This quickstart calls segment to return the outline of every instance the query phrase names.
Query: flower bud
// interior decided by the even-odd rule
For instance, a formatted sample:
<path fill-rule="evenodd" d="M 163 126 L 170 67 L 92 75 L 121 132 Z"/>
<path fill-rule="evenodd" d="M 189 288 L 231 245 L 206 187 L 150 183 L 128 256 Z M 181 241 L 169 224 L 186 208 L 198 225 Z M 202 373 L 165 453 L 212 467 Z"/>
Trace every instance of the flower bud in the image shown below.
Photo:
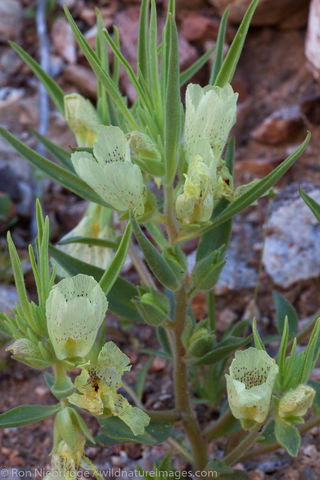
<path fill-rule="evenodd" d="M 209 331 L 207 327 L 206 322 L 199 322 L 193 329 L 186 343 L 186 348 L 189 354 L 195 357 L 201 357 L 205 355 L 213 346 L 215 341 L 215 335 Z"/>
<path fill-rule="evenodd" d="M 170 304 L 168 298 L 152 289 L 144 292 L 140 287 L 140 297 L 134 299 L 134 303 L 139 313 L 147 324 L 155 326 L 161 325 L 168 317 L 170 309 Z"/>
<path fill-rule="evenodd" d="M 76 93 L 74 93 L 64 96 L 64 104 L 66 121 L 73 132 L 77 140 L 78 146 L 92 147 L 97 137 L 97 128 L 100 124 L 98 116 L 90 101 Z"/>
<path fill-rule="evenodd" d="M 226 374 L 227 388 L 229 405 L 233 415 L 245 425 L 250 422 L 263 423 L 267 418 L 270 406 L 273 387 L 279 369 L 275 361 L 264 351 L 251 347 L 243 351 L 237 351 L 230 367 L 229 375 Z"/>
<path fill-rule="evenodd" d="M 222 269 L 225 264 L 225 260 L 223 254 L 223 247 L 206 256 L 205 258 L 200 261 L 196 263 L 192 273 L 192 278 L 195 286 L 201 290 L 209 290 L 214 287 L 217 282 L 219 278 L 220 273 Z"/>
<path fill-rule="evenodd" d="M 176 275 L 177 279 L 181 279 L 185 273 L 187 269 L 187 264 L 186 257 L 181 249 L 177 243 L 172 246 L 168 246 L 164 248 L 163 252 L 163 256 L 166 261 Z"/>
<path fill-rule="evenodd" d="M 60 360 L 86 356 L 92 348 L 99 328 L 104 319 L 108 304 L 105 296 L 99 284 L 90 276 L 80 274 L 74 277 L 64 279 L 52 288 L 46 303 L 46 310 L 48 333 L 57 357 Z"/>
<path fill-rule="evenodd" d="M 142 173 L 138 165 L 132 163 L 130 155 L 129 141 L 120 128 L 111 126 L 100 126 L 97 130 L 99 134 L 93 146 L 93 153 L 79 151 L 72 154 L 71 159 L 76 172 L 101 198 L 115 209 L 121 212 L 132 210 L 136 211 L 137 215 L 142 215 L 144 212 L 144 206 L 146 194 L 146 188 L 143 181 Z"/>
<path fill-rule="evenodd" d="M 6 351 L 10 351 L 12 353 L 12 357 L 21 362 L 27 365 L 37 369 L 43 369 L 48 367 L 52 364 L 46 359 L 44 359 L 37 345 L 29 339 L 25 338 L 22 338 L 15 341 L 6 348 Z"/>
<path fill-rule="evenodd" d="M 306 414 L 308 409 L 311 407 L 316 393 L 314 389 L 310 386 L 301 384 L 294 389 L 288 391 L 284 395 L 280 400 L 279 404 L 278 413 L 280 417 L 302 417 Z"/>

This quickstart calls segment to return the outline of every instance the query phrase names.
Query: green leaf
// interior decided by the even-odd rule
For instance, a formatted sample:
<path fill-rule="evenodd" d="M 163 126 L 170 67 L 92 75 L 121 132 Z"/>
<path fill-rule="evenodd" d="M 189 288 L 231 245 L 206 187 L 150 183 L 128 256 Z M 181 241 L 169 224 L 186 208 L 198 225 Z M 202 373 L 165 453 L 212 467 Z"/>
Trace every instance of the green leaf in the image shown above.
<path fill-rule="evenodd" d="M 221 68 L 223 61 L 223 54 L 225 42 L 225 36 L 227 24 L 228 15 L 229 15 L 230 8 L 228 7 L 225 11 L 221 19 L 216 44 L 215 54 L 210 77 L 209 84 L 214 85 Z"/>
<path fill-rule="evenodd" d="M 177 290 L 179 283 L 174 273 L 160 253 L 146 237 L 141 230 L 139 225 L 133 213 L 131 213 L 130 216 L 133 230 L 148 265 L 151 270 L 160 283 L 165 286 L 172 290 Z"/>
<path fill-rule="evenodd" d="M 143 366 L 139 371 L 137 375 L 135 387 L 137 397 L 140 399 L 142 398 L 145 382 L 148 371 L 153 361 L 153 359 L 149 359 Z"/>
<path fill-rule="evenodd" d="M 253 336 L 254 340 L 255 348 L 262 350 L 265 350 L 265 347 L 263 342 L 261 338 L 257 329 L 256 320 L 254 317 L 252 327 Z"/>
<path fill-rule="evenodd" d="M 247 345 L 251 341 L 252 335 L 244 339 L 237 337 L 229 337 L 225 340 L 219 344 L 215 346 L 213 350 L 207 353 L 202 357 L 198 359 L 189 362 L 193 365 L 212 365 L 228 357 L 235 351 L 241 347 Z"/>
<path fill-rule="evenodd" d="M 57 145 L 48 139 L 44 136 L 40 134 L 36 131 L 32 129 L 31 128 L 32 133 L 46 148 L 54 157 L 57 160 L 66 168 L 72 172 L 74 173 L 74 169 L 70 159 L 71 155 L 68 151 L 58 145 Z"/>
<path fill-rule="evenodd" d="M 64 116 L 64 93 L 57 83 L 53 80 L 51 76 L 47 74 L 33 58 L 18 45 L 13 42 L 9 42 L 10 46 L 15 50 L 25 63 L 27 63 L 35 75 L 36 75 L 47 90 L 51 98 L 59 110 Z"/>
<path fill-rule="evenodd" d="M 168 358 L 172 358 L 172 352 L 168 335 L 166 331 L 163 327 L 159 326 L 156 330 L 158 340 L 165 353 L 170 357 Z"/>
<path fill-rule="evenodd" d="M 297 456 L 299 452 L 301 441 L 300 434 L 296 427 L 292 425 L 286 424 L 288 423 L 278 421 L 275 425 L 275 435 L 278 442 L 288 453 L 291 456 Z"/>
<path fill-rule="evenodd" d="M 302 353 L 304 353 L 304 361 L 301 373 L 300 379 L 300 383 L 306 383 L 308 380 L 311 373 L 314 368 L 316 363 L 318 360 L 320 352 L 320 318 L 318 318 L 315 325 L 310 338 L 306 350 Z"/>
<path fill-rule="evenodd" d="M 173 17 L 169 16 L 169 34 L 168 38 L 169 42 L 168 47 L 169 51 L 168 66 L 168 72 L 165 104 L 164 143 L 165 177 L 165 181 L 166 185 L 170 185 L 173 182 L 176 172 L 178 160 L 178 152 L 180 141 L 179 135 L 180 133 L 180 112 L 180 94 L 179 71 L 179 59 L 178 36 L 176 24 Z"/>
<path fill-rule="evenodd" d="M 64 5 L 64 10 L 77 41 L 81 49 L 89 63 L 93 71 L 103 84 L 107 91 L 109 96 L 126 119 L 129 124 L 133 129 L 137 130 L 138 126 L 132 114 L 128 108 L 116 85 L 109 75 L 104 71 L 96 54 L 80 31 L 73 19 L 66 5 Z"/>
<path fill-rule="evenodd" d="M 117 248 L 118 244 L 117 242 L 100 238 L 95 237 L 91 237 L 73 236 L 75 237 L 71 237 L 58 241 L 59 245 L 64 245 L 68 244 L 77 243 L 91 245 L 114 249 Z"/>
<path fill-rule="evenodd" d="M 38 405 L 25 405 L 16 407 L 0 415 L 0 428 L 8 428 L 20 426 L 28 424 L 42 420 L 51 416 L 58 412 L 61 407 L 60 403 L 55 405 L 48 406 Z"/>
<path fill-rule="evenodd" d="M 160 351 L 153 349 L 147 348 L 143 348 L 145 349 L 141 349 L 141 353 L 145 353 L 148 354 L 169 360 L 172 360 L 172 357 L 165 352 Z"/>
<path fill-rule="evenodd" d="M 285 368 L 286 352 L 288 340 L 289 327 L 288 326 L 288 318 L 286 315 L 283 328 L 282 333 L 281 341 L 278 353 L 278 358 L 277 362 L 279 366 L 279 371 L 281 380 L 285 373 Z"/>
<path fill-rule="evenodd" d="M 273 298 L 276 310 L 276 323 L 278 331 L 282 335 L 284 327 L 285 319 L 286 316 L 288 319 L 289 337 L 293 336 L 297 332 L 298 322 L 298 316 L 296 311 L 290 302 L 281 294 L 273 290 Z"/>
<path fill-rule="evenodd" d="M 129 245 L 131 240 L 131 235 L 132 231 L 130 222 L 129 222 L 124 233 L 117 251 L 111 262 L 109 266 L 100 280 L 100 285 L 105 294 L 108 295 L 108 294 L 115 282 L 127 257 Z"/>
<path fill-rule="evenodd" d="M 24 144 L 0 126 L 0 135 L 24 158 L 34 166 L 42 171 L 51 178 L 56 181 L 69 190 L 86 199 L 95 203 L 110 207 L 107 203 L 102 200 L 88 185 L 77 176 L 71 172 L 57 165 L 46 158 L 40 155 L 29 147 Z"/>
<path fill-rule="evenodd" d="M 258 199 L 272 187 L 289 169 L 303 152 L 308 144 L 311 136 L 309 132 L 304 142 L 300 145 L 296 151 L 292 154 L 277 167 L 257 183 L 244 194 L 228 205 L 228 207 L 224 209 L 222 213 L 215 218 L 212 224 L 204 229 L 201 233 L 204 233 L 213 229 L 227 221 L 235 215 L 250 205 Z"/>
<path fill-rule="evenodd" d="M 149 63 L 148 40 L 148 22 L 149 6 L 150 0 L 142 0 L 140 8 L 140 12 L 138 34 L 137 62 L 138 70 L 146 82 L 149 78 L 149 72 L 148 67 Z"/>
<path fill-rule="evenodd" d="M 260 0 L 253 0 L 247 10 L 239 27 L 236 35 L 231 45 L 224 61 L 219 71 L 215 84 L 217 86 L 224 87 L 227 83 L 231 83 L 236 67 L 238 63 L 245 40 L 249 27 L 252 18 L 256 8 Z"/>
<path fill-rule="evenodd" d="M 301 196 L 304 201 L 308 206 L 311 210 L 312 212 L 319 222 L 320 222 L 320 206 L 317 202 L 304 192 L 302 188 L 299 188 L 299 191 Z"/>
<path fill-rule="evenodd" d="M 111 445 L 121 443 L 128 443 L 126 442 L 141 443 L 151 445 L 155 445 L 163 442 L 170 436 L 173 426 L 173 424 L 169 422 L 152 422 L 147 426 L 143 435 L 134 435 L 128 426 L 117 417 L 110 417 L 103 419 L 98 419 L 102 429 L 102 434 L 98 435 L 95 439 L 98 444 L 103 445 Z"/>
<path fill-rule="evenodd" d="M 214 51 L 216 51 L 216 47 L 212 47 L 199 58 L 189 67 L 180 74 L 180 87 L 181 87 L 189 81 L 206 63 L 209 59 Z"/>
<path fill-rule="evenodd" d="M 315 390 L 316 394 L 314 400 L 313 407 L 314 411 L 318 416 L 320 413 L 320 382 L 318 381 L 313 380 L 309 380 L 308 384 Z"/>
<path fill-rule="evenodd" d="M 140 322 L 142 320 L 134 306 L 134 305 L 130 300 L 138 295 L 138 291 L 136 287 L 125 279 L 118 277 L 108 295 L 109 310 L 116 314 L 133 322 Z M 93 266 L 87 263 L 74 258 L 58 249 L 50 245 L 48 250 L 58 263 L 71 275 L 76 275 L 80 273 L 92 276 L 99 282 L 104 272 L 104 270 L 98 267 Z"/>

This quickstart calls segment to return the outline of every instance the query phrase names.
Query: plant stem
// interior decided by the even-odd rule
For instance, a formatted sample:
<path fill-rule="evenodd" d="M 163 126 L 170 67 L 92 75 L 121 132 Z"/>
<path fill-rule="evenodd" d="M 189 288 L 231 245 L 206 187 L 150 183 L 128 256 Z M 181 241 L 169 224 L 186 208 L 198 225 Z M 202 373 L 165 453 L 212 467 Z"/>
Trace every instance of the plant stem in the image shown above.
<path fill-rule="evenodd" d="M 172 185 L 167 185 L 164 187 L 165 201 L 165 221 L 167 229 L 169 240 L 172 245 L 177 238 L 178 234 L 178 228 L 174 212 L 174 191 Z"/>
<path fill-rule="evenodd" d="M 147 287 L 151 287 L 155 289 L 156 287 L 154 282 L 152 276 L 144 263 L 142 258 L 140 257 L 139 252 L 135 245 L 131 242 L 131 244 L 129 247 L 129 254 L 133 264 L 137 271 L 141 279 L 145 284 Z"/>
<path fill-rule="evenodd" d="M 174 409 L 170 410 L 154 410 L 156 411 L 148 410 L 144 410 L 150 417 L 152 421 L 159 422 L 174 422 L 179 421 L 180 417 L 180 414 Z"/>
<path fill-rule="evenodd" d="M 216 438 L 221 435 L 221 436 L 224 435 L 224 429 L 230 422 L 234 420 L 234 418 L 229 408 L 228 408 L 225 413 L 218 418 L 215 422 L 207 427 L 204 431 L 204 435 L 208 440 L 212 440 Z"/>
<path fill-rule="evenodd" d="M 283 448 L 276 442 L 274 442 L 274 443 L 257 448 L 248 452 L 241 456 L 238 460 L 242 462 L 243 461 L 253 457 L 261 455 L 267 453 L 269 453 L 279 448 Z M 320 424 L 320 416 L 311 419 L 305 423 L 305 424 L 298 427 L 300 434 L 304 434 L 305 433 L 314 427 Z"/>
<path fill-rule="evenodd" d="M 181 339 L 184 328 L 187 311 L 187 296 L 184 282 L 181 287 L 176 293 L 176 311 L 173 331 L 174 337 L 174 383 L 175 389 L 176 407 L 181 416 L 182 423 L 190 444 L 192 450 L 196 469 L 204 469 L 207 463 L 207 447 L 202 437 L 200 430 L 199 425 L 191 407 L 188 384 L 188 376 L 186 364 L 184 360 L 185 350 Z"/>
<path fill-rule="evenodd" d="M 171 438 L 168 438 L 166 442 L 172 447 L 180 454 L 182 455 L 187 462 L 192 463 L 193 461 L 193 459 L 189 452 L 186 451 L 178 442 Z"/>
<path fill-rule="evenodd" d="M 257 439 L 260 434 L 260 430 L 254 430 L 256 431 L 249 432 L 239 444 L 228 455 L 223 458 L 223 462 L 227 465 L 231 466 L 238 462 L 244 452 L 245 452 L 255 443 Z"/>

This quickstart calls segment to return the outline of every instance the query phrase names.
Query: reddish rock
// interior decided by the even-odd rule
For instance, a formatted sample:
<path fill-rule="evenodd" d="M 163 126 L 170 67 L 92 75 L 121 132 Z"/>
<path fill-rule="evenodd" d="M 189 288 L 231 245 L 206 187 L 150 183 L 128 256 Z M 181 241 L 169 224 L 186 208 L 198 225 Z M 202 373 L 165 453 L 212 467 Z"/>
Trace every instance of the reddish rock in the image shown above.
<path fill-rule="evenodd" d="M 299 19 L 300 26 L 304 26 L 307 21 L 307 11 L 306 7 L 310 2 L 307 0 L 260 0 L 259 4 L 252 20 L 251 24 L 260 26 L 265 25 L 277 25 L 286 22 L 287 24 L 287 29 L 290 25 L 290 18 Z M 244 15 L 252 0 L 209 0 L 211 4 L 217 8 L 221 15 L 229 5 L 231 7 L 229 17 L 230 23 L 238 24 L 241 22 Z"/>
<path fill-rule="evenodd" d="M 252 137 L 258 142 L 270 145 L 277 145 L 296 140 L 303 128 L 304 124 L 299 107 L 294 106 L 288 108 L 282 109 L 274 113 L 263 121 L 252 133 Z"/>
<path fill-rule="evenodd" d="M 74 64 L 77 58 L 76 53 L 76 46 L 74 36 L 70 25 L 67 20 L 63 18 L 59 18 L 54 22 L 51 34 L 51 36 L 55 50 L 67 63 Z"/>
<path fill-rule="evenodd" d="M 188 41 L 195 42 L 203 42 L 209 40 L 216 40 L 218 33 L 219 29 L 220 21 L 217 17 L 209 17 L 198 13 L 194 11 L 192 11 L 185 16 L 182 21 L 182 32 L 184 36 Z M 227 42 L 233 41 L 234 33 L 233 29 L 228 28 L 226 34 L 226 38 Z"/>
<path fill-rule="evenodd" d="M 80 93 L 93 99 L 95 99 L 97 95 L 96 77 L 92 71 L 85 67 L 78 65 L 69 65 L 63 70 L 63 75 L 64 79 L 71 83 L 73 86 L 77 87 Z"/>

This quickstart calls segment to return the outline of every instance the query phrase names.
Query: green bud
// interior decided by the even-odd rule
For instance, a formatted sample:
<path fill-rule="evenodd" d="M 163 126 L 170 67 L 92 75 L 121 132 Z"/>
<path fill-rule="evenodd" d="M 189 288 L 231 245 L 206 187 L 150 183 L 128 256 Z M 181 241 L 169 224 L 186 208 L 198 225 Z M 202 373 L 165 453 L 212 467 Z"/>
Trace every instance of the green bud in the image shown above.
<path fill-rule="evenodd" d="M 78 145 L 79 146 L 92 147 L 97 137 L 97 128 L 101 123 L 95 110 L 90 101 L 76 93 L 74 93 L 64 96 L 64 104 L 66 121 L 75 135 Z"/>
<path fill-rule="evenodd" d="M 93 146 L 93 153 L 79 151 L 72 154 L 71 159 L 76 172 L 101 198 L 115 209 L 121 212 L 132 210 L 136 211 L 137 215 L 142 215 L 144 212 L 144 206 L 146 194 L 146 188 L 143 181 L 142 173 L 138 165 L 132 163 L 130 153 L 129 142 L 125 135 L 119 127 L 109 126 L 101 126 L 97 128 L 98 136 Z"/>
<path fill-rule="evenodd" d="M 72 451 L 76 450 L 82 445 L 83 441 L 83 437 L 82 432 L 78 423 L 77 414 L 74 409 L 69 407 L 65 407 L 57 413 L 55 420 L 55 435 L 58 435 L 59 439 L 64 441 Z"/>
<path fill-rule="evenodd" d="M 174 244 L 173 246 L 168 246 L 164 248 L 163 252 L 163 256 L 174 273 L 179 281 L 183 277 L 186 272 L 187 268 L 187 262 L 186 257 L 182 250 L 178 244 Z"/>
<path fill-rule="evenodd" d="M 207 320 L 199 322 L 195 325 L 189 335 L 188 339 L 185 340 L 185 346 L 189 354 L 195 357 L 201 357 L 207 353 L 213 346 L 215 341 L 215 335 L 211 332 L 209 330 L 207 326 Z"/>
<path fill-rule="evenodd" d="M 90 276 L 80 274 L 74 277 L 64 279 L 52 288 L 46 303 L 46 309 L 48 333 L 57 357 L 60 360 L 77 357 L 84 357 L 88 354 L 92 347 L 96 338 L 97 333 L 104 319 L 108 304 L 105 296 L 99 284 Z"/>
<path fill-rule="evenodd" d="M 130 141 L 130 146 L 134 154 L 137 158 L 137 163 L 147 172 L 152 175 L 157 176 L 164 176 L 164 167 L 163 163 L 161 159 L 161 155 L 157 147 L 154 143 L 149 136 L 144 133 L 134 131 L 128 134 L 127 137 Z"/>
<path fill-rule="evenodd" d="M 37 369 L 43 369 L 48 367 L 52 364 L 48 359 L 44 359 L 37 345 L 29 339 L 25 338 L 22 338 L 15 341 L 6 348 L 6 351 L 10 351 L 12 354 L 12 358 L 13 358 L 27 365 Z"/>
<path fill-rule="evenodd" d="M 280 417 L 302 417 L 306 414 L 308 409 L 311 407 L 316 393 L 314 389 L 310 386 L 301 384 L 294 389 L 288 391 L 284 395 L 280 400 L 279 404 L 278 413 Z"/>
<path fill-rule="evenodd" d="M 134 299 L 134 303 L 139 313 L 147 324 L 155 326 L 161 325 L 168 317 L 170 310 L 170 303 L 167 297 L 158 292 L 157 293 L 154 289 L 150 289 L 144 292 L 143 289 L 139 288 L 140 297 Z"/>
<path fill-rule="evenodd" d="M 230 367 L 229 375 L 226 374 L 228 400 L 231 411 L 235 418 L 241 420 L 243 427 L 247 426 L 250 422 L 263 423 L 267 418 L 270 407 L 272 392 L 275 380 L 279 370 L 275 360 L 270 357 L 265 351 L 251 347 L 243 351 L 237 351 Z"/>
<path fill-rule="evenodd" d="M 222 269 L 225 264 L 225 259 L 223 255 L 224 245 L 217 250 L 214 251 L 198 262 L 196 264 L 193 270 L 192 275 L 193 282 L 196 287 L 201 290 L 209 290 L 213 288 L 217 282 L 219 278 Z"/>

